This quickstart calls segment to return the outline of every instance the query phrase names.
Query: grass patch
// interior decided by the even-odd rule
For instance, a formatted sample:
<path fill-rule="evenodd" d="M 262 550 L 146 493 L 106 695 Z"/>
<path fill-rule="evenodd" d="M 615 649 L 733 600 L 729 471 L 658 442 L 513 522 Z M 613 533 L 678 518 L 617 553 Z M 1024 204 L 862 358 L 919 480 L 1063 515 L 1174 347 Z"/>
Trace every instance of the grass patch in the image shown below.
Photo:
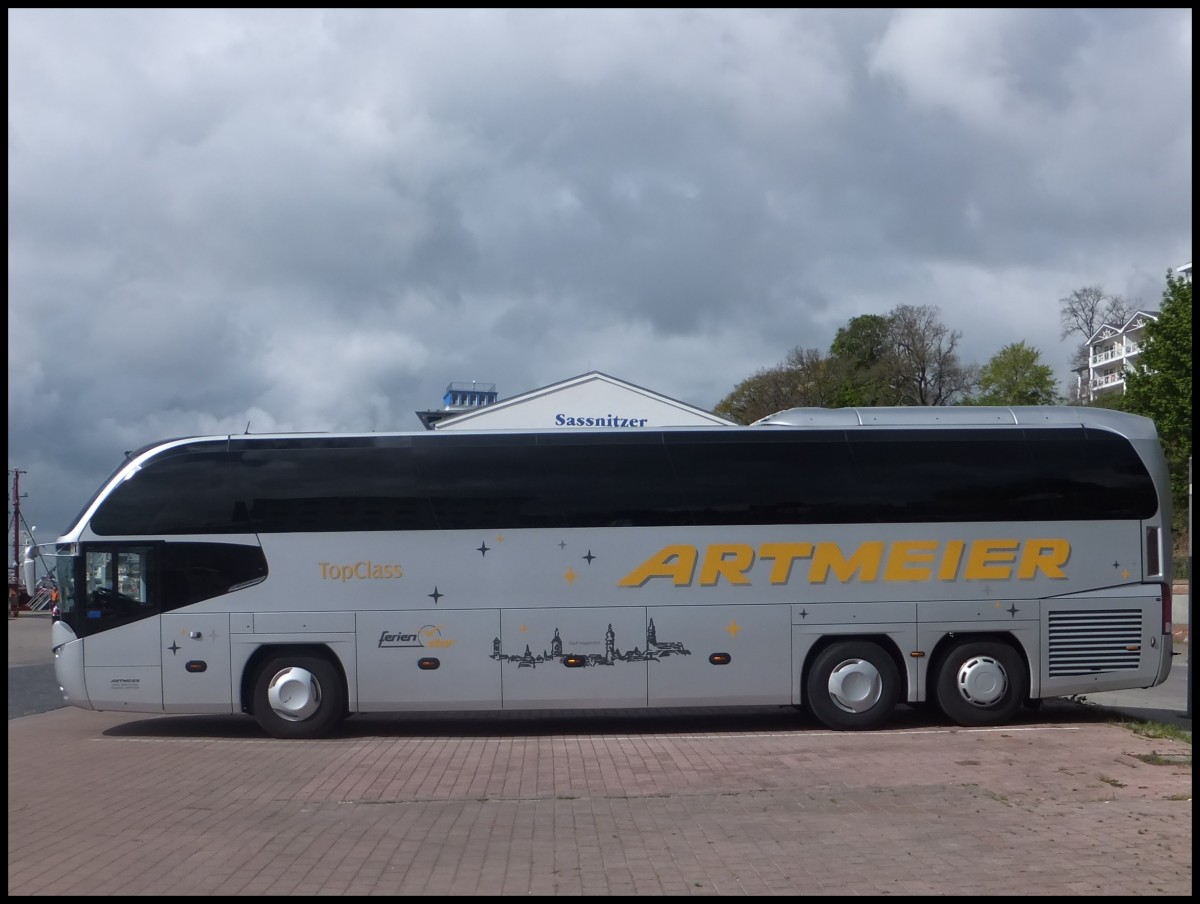
<path fill-rule="evenodd" d="M 1117 724 L 1140 736 L 1152 739 L 1162 739 L 1180 742 L 1192 746 L 1192 733 L 1190 729 L 1184 729 L 1177 726 L 1164 723 L 1151 721 L 1122 719 L 1117 721 Z"/>
<path fill-rule="evenodd" d="M 1191 755 L 1167 754 L 1161 754 L 1156 751 L 1152 751 L 1148 754 L 1133 754 L 1135 758 L 1149 765 L 1191 765 Z"/>

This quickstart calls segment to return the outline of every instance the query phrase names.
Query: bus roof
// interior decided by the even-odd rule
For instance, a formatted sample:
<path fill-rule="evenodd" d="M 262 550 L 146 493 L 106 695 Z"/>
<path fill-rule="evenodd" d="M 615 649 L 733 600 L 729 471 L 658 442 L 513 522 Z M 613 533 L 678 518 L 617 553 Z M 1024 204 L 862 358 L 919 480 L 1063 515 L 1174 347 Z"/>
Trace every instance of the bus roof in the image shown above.
<path fill-rule="evenodd" d="M 425 431 L 382 431 L 286 432 L 200 435 L 173 438 L 151 443 L 127 455 L 118 472 L 131 462 L 175 446 L 199 442 L 237 443 L 246 441 L 311 439 L 318 442 L 331 439 L 408 436 L 412 437 L 533 434 L 587 434 L 599 437 L 616 433 L 627 435 L 632 432 L 686 433 L 691 432 L 719 433 L 731 430 L 770 427 L 832 429 L 850 427 L 908 427 L 1049 426 L 1077 426 L 1107 429 L 1131 439 L 1158 439 L 1153 420 L 1141 416 L 1109 409 L 1074 406 L 897 406 L 826 409 L 797 407 L 780 411 L 754 422 L 750 427 L 717 425 L 666 425 L 649 430 L 615 431 L 600 429 L 546 427 L 522 429 L 456 431 L 452 434 Z"/>
<path fill-rule="evenodd" d="M 1013 425 L 1020 426 L 1077 425 L 1109 429 L 1131 438 L 1156 437 L 1156 430 L 1153 421 L 1139 415 L 1109 409 L 1077 406 L 905 406 L 826 409 L 820 408 L 794 408 L 781 411 L 756 421 L 755 426 L 809 427 L 895 426 L 914 427 Z"/>

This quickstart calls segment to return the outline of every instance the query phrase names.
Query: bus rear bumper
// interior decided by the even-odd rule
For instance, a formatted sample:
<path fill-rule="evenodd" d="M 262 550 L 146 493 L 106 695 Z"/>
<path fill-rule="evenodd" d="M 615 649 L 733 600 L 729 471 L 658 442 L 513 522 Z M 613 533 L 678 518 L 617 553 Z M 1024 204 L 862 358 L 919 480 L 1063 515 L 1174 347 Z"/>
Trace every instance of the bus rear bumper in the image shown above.
<path fill-rule="evenodd" d="M 1151 687 L 1163 684 L 1167 679 L 1171 669 L 1174 652 L 1174 639 L 1172 633 L 1167 633 L 1162 638 L 1162 653 L 1159 665 L 1158 673 Z"/>

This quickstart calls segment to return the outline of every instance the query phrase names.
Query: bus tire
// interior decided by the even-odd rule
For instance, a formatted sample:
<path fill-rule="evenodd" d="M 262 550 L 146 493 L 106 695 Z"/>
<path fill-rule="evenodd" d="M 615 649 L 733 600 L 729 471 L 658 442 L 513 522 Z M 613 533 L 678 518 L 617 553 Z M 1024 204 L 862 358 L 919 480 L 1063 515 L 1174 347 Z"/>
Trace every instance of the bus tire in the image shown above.
<path fill-rule="evenodd" d="M 814 717 L 833 730 L 863 730 L 877 727 L 891 715 L 900 696 L 899 672 L 891 656 L 878 644 L 867 641 L 835 642 L 817 654 L 809 671 L 806 684 L 806 702 Z"/>
<path fill-rule="evenodd" d="M 326 659 L 313 655 L 298 655 L 281 654 L 268 659 L 258 671 L 253 689 L 254 716 L 264 731 L 276 738 L 309 738 L 323 735 L 341 720 L 345 712 L 346 696 L 343 681 L 338 669 Z"/>
<path fill-rule="evenodd" d="M 950 721 L 965 727 L 997 725 L 1008 721 L 1024 703 L 1028 693 L 1029 682 L 1027 669 L 1021 656 L 1009 645 L 994 641 L 963 641 L 950 648 L 941 659 L 936 678 L 936 699 L 940 710 Z"/>

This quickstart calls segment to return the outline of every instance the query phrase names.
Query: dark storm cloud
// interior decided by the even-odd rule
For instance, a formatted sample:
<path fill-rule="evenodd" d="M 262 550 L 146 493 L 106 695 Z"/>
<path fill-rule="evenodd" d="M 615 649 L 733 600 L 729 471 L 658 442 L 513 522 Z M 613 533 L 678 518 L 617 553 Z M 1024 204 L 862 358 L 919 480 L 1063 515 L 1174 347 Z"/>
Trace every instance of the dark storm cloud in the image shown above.
<path fill-rule="evenodd" d="M 971 362 L 981 363 L 1007 342 L 1029 341 L 1061 374 L 1074 348 L 1059 342 L 1057 300 L 1086 284 L 1158 304 L 1164 271 L 1191 258 L 1191 10 L 100 10 L 9 10 L 9 464 L 24 470 L 31 517 L 57 532 L 125 451 L 165 436 L 222 431 L 419 429 L 414 410 L 437 407 L 448 381 L 497 382 L 502 398 L 595 369 L 706 408 L 796 346 L 825 349 L 849 318 L 906 304 L 936 304 Z"/>

